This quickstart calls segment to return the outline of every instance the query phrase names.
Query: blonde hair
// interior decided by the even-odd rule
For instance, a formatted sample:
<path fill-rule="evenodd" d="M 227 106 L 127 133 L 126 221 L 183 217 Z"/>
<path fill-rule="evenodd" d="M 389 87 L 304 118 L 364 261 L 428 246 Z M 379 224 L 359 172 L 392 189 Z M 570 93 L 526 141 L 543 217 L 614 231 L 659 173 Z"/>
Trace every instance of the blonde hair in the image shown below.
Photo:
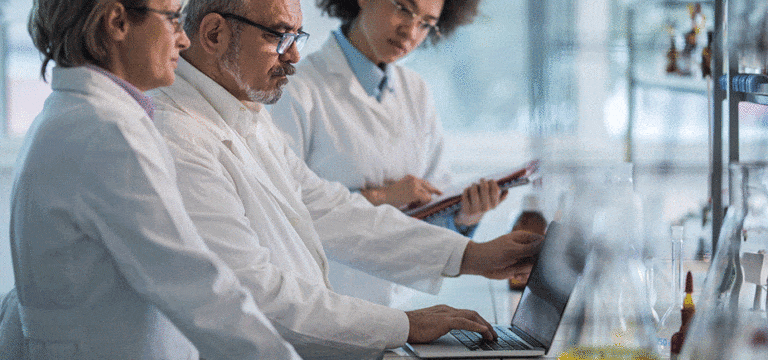
<path fill-rule="evenodd" d="M 43 59 L 41 70 L 41 76 L 45 81 L 45 75 L 48 64 L 52 59 L 58 66 L 67 67 L 81 66 L 88 63 L 103 66 L 108 62 L 107 45 L 107 38 L 103 22 L 104 16 L 111 5 L 118 1 L 126 7 L 140 7 L 146 5 L 146 0 L 34 0 L 27 27 L 35 47 L 41 52 Z M 131 15 L 128 20 L 139 21 L 144 18 L 137 15 Z"/>

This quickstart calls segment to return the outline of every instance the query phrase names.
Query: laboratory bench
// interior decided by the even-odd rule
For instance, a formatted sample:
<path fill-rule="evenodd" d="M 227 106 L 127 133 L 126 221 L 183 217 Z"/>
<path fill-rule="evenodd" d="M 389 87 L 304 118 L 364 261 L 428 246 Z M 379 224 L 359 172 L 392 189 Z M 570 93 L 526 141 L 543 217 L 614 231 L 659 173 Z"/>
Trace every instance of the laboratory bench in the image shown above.
<path fill-rule="evenodd" d="M 412 310 L 440 304 L 444 304 L 457 308 L 469 309 L 476 311 L 488 321 L 495 324 L 510 324 L 513 315 L 521 296 L 523 292 L 509 290 L 507 281 L 491 280 L 476 276 L 462 276 L 455 278 L 449 278 L 445 280 L 440 291 L 436 296 L 413 291 L 406 299 L 395 299 L 401 302 L 393 306 L 403 310 Z M 684 272 L 691 271 L 694 276 L 694 299 L 698 298 L 698 290 L 703 282 L 709 263 L 705 261 L 684 260 Z M 565 350 L 566 343 L 563 329 L 569 322 L 569 309 L 566 308 L 563 322 L 557 332 L 551 349 L 546 356 L 536 359 L 554 359 Z M 404 348 L 399 348 L 387 351 L 384 355 L 383 359 L 419 359 Z M 658 316 L 662 316 L 667 305 L 659 303 L 655 308 Z M 679 325 L 679 311 L 674 316 Z M 661 358 L 668 358 L 667 354 Z"/>

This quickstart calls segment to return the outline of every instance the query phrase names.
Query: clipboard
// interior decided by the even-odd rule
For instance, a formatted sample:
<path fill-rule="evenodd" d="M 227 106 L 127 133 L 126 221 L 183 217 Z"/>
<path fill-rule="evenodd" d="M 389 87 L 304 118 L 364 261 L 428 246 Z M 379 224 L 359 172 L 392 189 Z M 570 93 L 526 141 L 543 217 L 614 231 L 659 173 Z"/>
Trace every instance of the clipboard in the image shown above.
<path fill-rule="evenodd" d="M 460 209 L 461 196 L 464 189 L 462 188 L 438 197 L 429 203 L 415 208 L 407 208 L 403 210 L 405 214 L 421 220 L 428 220 L 436 216 L 442 216 L 446 214 L 456 214 Z M 523 168 L 518 168 L 498 177 L 497 183 L 501 191 L 531 183 L 533 177 L 538 171 L 539 160 L 535 160 L 528 162 Z"/>

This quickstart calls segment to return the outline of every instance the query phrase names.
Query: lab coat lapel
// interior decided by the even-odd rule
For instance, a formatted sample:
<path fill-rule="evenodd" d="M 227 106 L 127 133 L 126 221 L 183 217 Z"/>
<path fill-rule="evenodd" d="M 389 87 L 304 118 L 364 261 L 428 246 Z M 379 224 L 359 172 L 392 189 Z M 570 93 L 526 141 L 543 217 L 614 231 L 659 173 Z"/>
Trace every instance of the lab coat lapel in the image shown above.
<path fill-rule="evenodd" d="M 245 145 L 238 139 L 234 142 L 237 147 L 247 146 L 248 150 L 240 150 L 247 157 L 254 160 L 245 163 L 253 163 L 259 165 L 246 167 L 278 200 L 288 220 L 308 249 L 322 271 L 326 286 L 332 288 L 328 279 L 328 261 L 308 210 L 296 192 L 290 185 L 293 181 L 288 178 L 286 166 L 279 163 L 276 158 L 278 150 L 270 147 L 271 142 L 264 136 L 275 135 L 265 129 L 269 126 L 266 110 L 262 109 L 258 114 L 254 113 L 254 118 L 260 118 L 256 121 L 243 124 L 243 128 L 237 130 L 245 141 Z"/>
<path fill-rule="evenodd" d="M 273 184 L 265 169 L 262 161 L 252 153 L 247 144 L 243 142 L 240 136 L 244 137 L 253 132 L 254 127 L 251 118 L 250 112 L 238 101 L 240 111 L 235 113 L 228 111 L 232 104 L 226 105 L 222 98 L 232 97 L 226 90 L 191 65 L 182 58 L 177 69 L 177 78 L 174 84 L 162 90 L 170 97 L 180 99 L 180 102 L 185 104 L 184 111 L 205 124 L 239 160 L 246 164 L 253 164 L 253 166 L 242 166 L 251 172 L 260 185 L 272 195 L 281 205 L 285 209 L 292 209 L 291 204 Z M 230 119 L 224 119 L 226 113 Z"/>
<path fill-rule="evenodd" d="M 356 78 L 345 56 L 334 37 L 330 36 L 324 45 L 319 51 L 321 55 L 315 58 L 319 60 L 319 68 L 328 75 L 341 76 L 345 79 L 356 79 Z M 376 113 L 376 115 L 384 119 L 386 119 L 380 123 L 392 126 L 393 122 L 386 120 L 392 116 L 383 104 L 378 102 L 375 97 L 370 96 L 358 81 L 349 81 L 347 90 L 349 91 L 348 95 L 354 98 Z M 391 133 L 398 133 L 399 129 L 393 128 Z"/>
<path fill-rule="evenodd" d="M 281 207 L 286 211 L 288 216 L 300 216 L 296 212 L 295 205 L 290 202 L 276 186 L 268 171 L 269 163 L 261 155 L 264 149 L 257 148 L 259 147 L 255 132 L 250 131 L 242 135 L 242 138 L 235 135 L 229 144 L 224 143 L 231 146 L 230 148 L 237 157 L 247 165 L 243 167 L 246 171 L 250 172 L 259 183 L 265 189 L 279 202 Z"/>
<path fill-rule="evenodd" d="M 177 79 L 171 87 L 162 90 L 174 101 L 184 104 L 183 110 L 206 125 L 243 165 L 239 168 L 255 180 L 254 186 L 259 186 L 274 199 L 301 239 L 305 244 L 322 271 L 326 286 L 331 287 L 328 278 L 328 262 L 308 211 L 300 198 L 289 197 L 296 192 L 291 189 L 285 174 L 287 169 L 281 168 L 279 163 L 273 158 L 276 154 L 269 148 L 269 144 L 256 127 L 267 127 L 266 119 L 262 125 L 253 120 L 261 114 L 267 114 L 263 108 L 258 114 L 253 114 L 241 102 L 237 101 L 238 107 L 233 106 L 234 101 L 228 101 L 232 96 L 219 85 L 182 59 L 177 70 Z"/>
<path fill-rule="evenodd" d="M 291 225 L 299 236 L 320 268 L 326 287 L 331 288 L 328 278 L 328 261 L 321 243 L 314 230 L 314 225 L 308 212 L 300 199 L 294 197 L 288 198 L 283 195 L 295 193 L 288 187 L 289 181 L 284 176 L 285 170 L 279 167 L 274 158 L 269 158 L 272 154 L 267 142 L 255 128 L 256 124 L 240 124 L 234 128 L 227 126 L 231 136 L 222 141 L 243 164 L 242 171 L 249 175 L 276 200 L 278 205 Z"/>

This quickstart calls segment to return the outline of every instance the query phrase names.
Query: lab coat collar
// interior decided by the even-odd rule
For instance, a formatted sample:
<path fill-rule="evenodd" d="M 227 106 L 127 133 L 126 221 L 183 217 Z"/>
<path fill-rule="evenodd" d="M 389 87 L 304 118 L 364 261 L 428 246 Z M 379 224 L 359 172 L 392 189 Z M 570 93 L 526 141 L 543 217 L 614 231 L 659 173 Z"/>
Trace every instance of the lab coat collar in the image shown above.
<path fill-rule="evenodd" d="M 349 84 L 349 95 L 355 98 L 380 116 L 385 117 L 390 117 L 391 115 L 383 103 L 379 102 L 375 97 L 370 96 L 362 86 L 359 81 L 348 81 L 347 79 L 356 77 L 352 69 L 346 59 L 344 54 L 335 38 L 332 36 L 327 39 L 325 44 L 315 53 L 309 55 L 307 60 L 312 62 L 316 69 L 325 75 L 330 76 L 338 76 Z M 395 64 L 390 64 L 386 67 L 391 74 L 388 77 L 388 86 L 394 88 L 400 88 L 397 73 L 395 70 Z"/>
<path fill-rule="evenodd" d="M 134 85 L 127 81 L 120 78 L 106 69 L 90 64 L 84 65 L 89 69 L 101 73 L 117 84 L 127 92 L 133 99 L 137 101 L 147 114 L 149 118 L 154 120 L 154 106 L 150 97 L 146 95 Z"/>
<path fill-rule="evenodd" d="M 144 116 L 148 116 L 143 107 L 122 87 L 104 74 L 89 69 L 85 66 L 71 67 L 67 67 L 55 66 L 53 72 L 51 86 L 54 91 L 67 91 L 84 92 L 90 95 L 100 97 L 106 97 L 123 95 L 125 99 L 111 100 L 113 103 L 129 107 L 121 110 L 122 111 L 126 110 L 143 113 Z M 133 100 L 125 100 L 129 98 Z"/>
<path fill-rule="evenodd" d="M 191 92 L 196 92 L 205 100 L 187 104 L 189 108 L 202 115 L 206 118 L 217 123 L 217 127 L 222 128 L 222 122 L 239 132 L 251 130 L 253 120 L 258 118 L 252 114 L 263 111 L 263 105 L 253 102 L 244 103 L 239 100 L 223 87 L 184 59 L 180 58 L 176 72 L 177 76 L 187 82 L 192 89 L 187 88 L 185 92 L 196 89 L 184 96 L 196 96 Z M 231 136 L 222 131 L 220 135 L 225 139 L 231 141 Z M 172 86 L 184 92 L 183 87 Z"/>
<path fill-rule="evenodd" d="M 266 146 L 266 140 L 260 137 L 256 132 L 257 120 L 262 117 L 268 122 L 270 118 L 268 113 L 261 104 L 253 102 L 241 102 L 220 85 L 181 57 L 176 71 L 177 79 L 173 85 L 163 90 L 171 99 L 184 99 L 184 103 L 179 108 L 202 123 L 208 123 L 206 128 L 210 130 L 244 163 L 253 163 L 259 165 L 250 167 L 247 170 L 253 172 L 255 177 L 277 200 L 283 204 L 286 211 L 294 212 L 295 204 L 290 201 L 275 187 L 266 171 L 261 166 L 265 166 L 257 150 L 249 148 L 253 146 Z M 234 132 L 241 136 L 245 141 L 235 137 Z"/>
<path fill-rule="evenodd" d="M 394 90 L 389 81 L 393 76 L 393 66 L 386 64 L 383 70 L 359 51 L 339 29 L 332 32 L 340 48 L 357 79 L 368 95 L 375 97 L 380 101 L 385 89 L 391 92 Z"/>

